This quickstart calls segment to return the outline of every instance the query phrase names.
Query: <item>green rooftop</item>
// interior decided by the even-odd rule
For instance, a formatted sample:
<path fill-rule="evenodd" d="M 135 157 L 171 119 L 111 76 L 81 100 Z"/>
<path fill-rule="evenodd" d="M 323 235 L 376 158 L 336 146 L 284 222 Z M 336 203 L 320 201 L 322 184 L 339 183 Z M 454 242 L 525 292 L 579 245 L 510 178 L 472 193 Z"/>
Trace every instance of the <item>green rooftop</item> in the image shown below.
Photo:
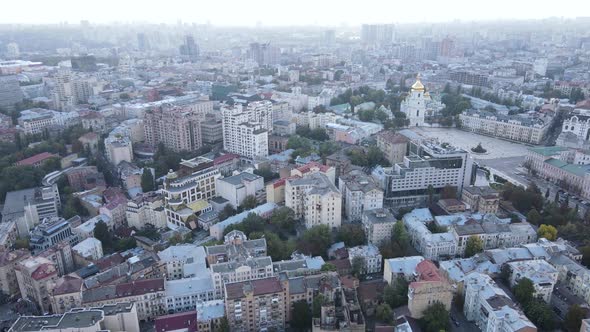
<path fill-rule="evenodd" d="M 552 146 L 548 147 L 539 147 L 531 148 L 528 150 L 544 156 L 552 156 L 564 151 L 568 150 L 567 148 L 556 146 Z"/>
<path fill-rule="evenodd" d="M 577 176 L 583 176 L 588 172 L 590 171 L 590 165 L 579 165 L 569 164 L 561 160 L 553 158 L 551 158 L 545 161 L 545 162 L 551 165 L 562 169 L 569 173 L 573 174 Z"/>

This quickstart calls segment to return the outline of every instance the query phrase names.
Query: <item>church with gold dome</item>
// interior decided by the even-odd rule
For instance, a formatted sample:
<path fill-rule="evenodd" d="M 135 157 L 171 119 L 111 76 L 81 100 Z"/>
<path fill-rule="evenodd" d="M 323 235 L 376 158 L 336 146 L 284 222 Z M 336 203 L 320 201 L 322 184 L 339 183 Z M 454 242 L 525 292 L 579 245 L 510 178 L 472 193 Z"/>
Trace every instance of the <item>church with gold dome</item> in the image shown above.
<path fill-rule="evenodd" d="M 431 100 L 429 94 L 426 90 L 420 79 L 420 76 L 418 75 L 415 83 L 411 87 L 409 95 L 402 101 L 400 107 L 400 111 L 404 113 L 409 121 L 409 127 L 423 126 L 425 122 L 426 108 L 427 102 Z"/>

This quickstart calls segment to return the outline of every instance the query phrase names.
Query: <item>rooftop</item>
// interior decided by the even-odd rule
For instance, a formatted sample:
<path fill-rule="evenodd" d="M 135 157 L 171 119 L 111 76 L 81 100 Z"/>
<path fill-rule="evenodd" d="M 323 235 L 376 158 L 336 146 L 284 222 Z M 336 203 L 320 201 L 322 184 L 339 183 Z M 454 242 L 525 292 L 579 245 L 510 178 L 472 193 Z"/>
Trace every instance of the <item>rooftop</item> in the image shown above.
<path fill-rule="evenodd" d="M 248 281 L 233 283 L 225 284 L 226 296 L 226 300 L 234 300 L 239 299 L 245 297 L 247 293 L 251 293 L 255 296 L 277 293 L 281 293 L 283 290 L 281 283 L 277 277 L 269 277 L 271 278 L 260 279 Z"/>

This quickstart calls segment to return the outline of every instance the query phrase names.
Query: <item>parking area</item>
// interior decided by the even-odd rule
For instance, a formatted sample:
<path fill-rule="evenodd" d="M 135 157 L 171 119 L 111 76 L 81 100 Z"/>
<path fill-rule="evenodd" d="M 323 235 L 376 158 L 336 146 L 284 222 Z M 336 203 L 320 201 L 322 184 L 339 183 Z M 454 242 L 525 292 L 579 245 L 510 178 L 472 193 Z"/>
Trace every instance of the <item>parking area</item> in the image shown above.
<path fill-rule="evenodd" d="M 494 159 L 512 157 L 520 157 L 524 158 L 530 146 L 524 144 L 512 142 L 492 137 L 480 135 L 452 128 L 442 128 L 416 127 L 410 129 L 423 136 L 431 138 L 438 138 L 441 142 L 445 142 L 468 151 L 474 147 L 481 143 L 483 148 L 488 151 L 484 154 L 474 155 L 474 158 L 479 160 L 486 159 Z"/>

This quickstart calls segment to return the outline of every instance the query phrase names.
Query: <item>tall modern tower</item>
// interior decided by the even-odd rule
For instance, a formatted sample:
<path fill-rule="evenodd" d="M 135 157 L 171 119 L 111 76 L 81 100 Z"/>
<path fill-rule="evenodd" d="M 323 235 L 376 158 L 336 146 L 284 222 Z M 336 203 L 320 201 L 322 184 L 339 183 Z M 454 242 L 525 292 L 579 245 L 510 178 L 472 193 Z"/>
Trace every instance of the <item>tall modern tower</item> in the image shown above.
<path fill-rule="evenodd" d="M 180 51 L 181 55 L 191 62 L 196 62 L 198 59 L 200 51 L 199 48 L 194 39 L 195 38 L 189 35 L 188 35 L 186 36 L 185 37 L 184 44 L 180 46 Z"/>

